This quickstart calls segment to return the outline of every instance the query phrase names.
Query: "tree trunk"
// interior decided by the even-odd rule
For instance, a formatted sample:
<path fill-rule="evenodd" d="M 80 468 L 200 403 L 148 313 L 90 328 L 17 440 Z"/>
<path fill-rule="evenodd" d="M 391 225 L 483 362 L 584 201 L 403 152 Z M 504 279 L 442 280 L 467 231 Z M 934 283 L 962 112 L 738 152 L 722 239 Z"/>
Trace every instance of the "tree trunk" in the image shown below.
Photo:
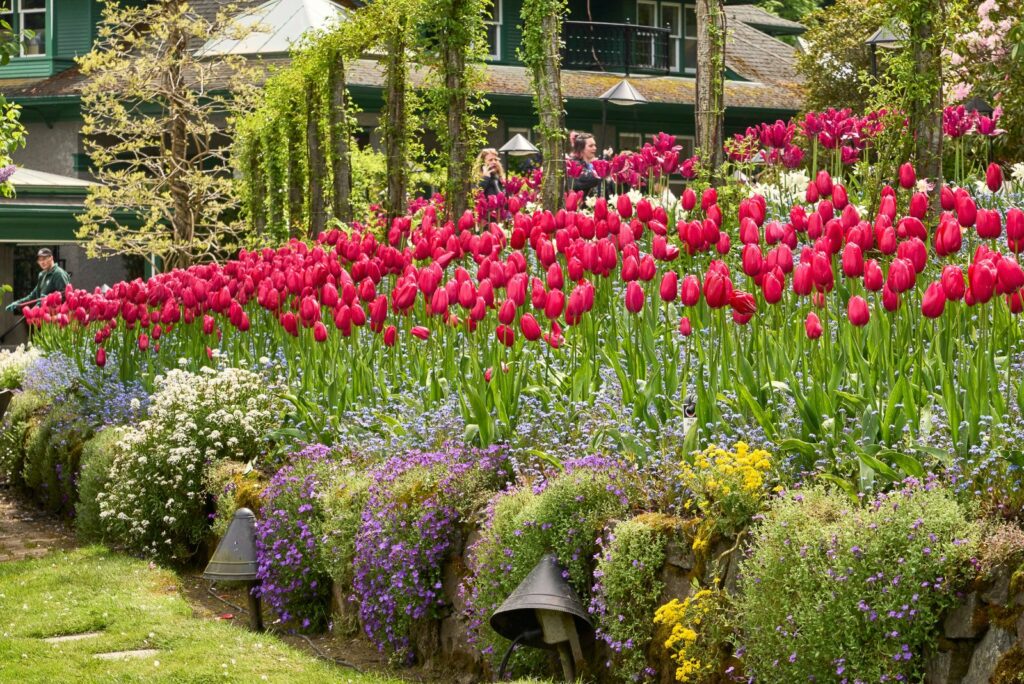
<path fill-rule="evenodd" d="M 262 142 L 262 135 L 248 141 L 246 153 L 246 168 L 247 182 L 249 195 L 250 219 L 257 235 L 264 237 L 267 225 L 266 196 L 267 198 L 268 176 L 262 172 L 260 161 L 261 156 L 264 152 Z"/>
<path fill-rule="evenodd" d="M 467 69 L 466 56 L 470 46 L 455 37 L 459 34 L 455 32 L 442 37 L 442 59 L 448 108 L 446 141 L 448 162 L 446 207 L 448 218 L 460 217 L 467 207 L 472 183 L 472 159 L 467 148 L 467 128 L 468 102 L 466 90 Z M 453 0 L 450 7 L 451 17 L 456 20 L 464 14 L 467 0 Z"/>
<path fill-rule="evenodd" d="M 172 213 L 171 220 L 173 237 L 171 252 L 162 257 L 166 268 L 184 267 L 191 263 L 191 244 L 193 239 L 195 218 L 191 202 L 190 189 L 185 176 L 189 164 L 188 151 L 187 117 L 182 90 L 185 86 L 180 66 L 187 48 L 187 38 L 176 22 L 172 21 L 166 43 L 169 61 L 166 82 L 166 94 L 169 106 L 169 123 L 168 138 L 170 157 L 170 167 L 167 180 L 172 201 Z M 173 12 L 173 8 L 167 7 L 164 12 Z"/>
<path fill-rule="evenodd" d="M 322 180 L 327 177 L 327 161 L 323 152 L 320 127 L 320 100 L 314 80 L 308 78 L 305 89 L 306 109 L 306 137 L 308 160 L 308 191 L 310 199 L 309 237 L 314 238 L 326 228 L 327 217 Z"/>
<path fill-rule="evenodd" d="M 564 103 L 562 95 L 560 72 L 561 17 L 556 12 L 543 16 L 542 28 L 545 39 L 543 59 L 533 75 L 540 123 L 541 149 L 543 160 L 542 202 L 545 208 L 554 211 L 561 207 L 564 198 L 563 183 L 565 169 L 564 148 Z"/>
<path fill-rule="evenodd" d="M 277 233 L 288 233 L 287 223 L 288 219 L 283 199 L 285 191 L 284 182 L 287 171 L 283 166 L 280 154 L 276 153 L 270 155 L 268 162 L 267 190 L 268 194 L 268 222 L 271 229 Z M 280 126 L 278 125 L 261 135 L 261 148 L 268 150 L 273 146 L 279 150 L 281 134 Z"/>
<path fill-rule="evenodd" d="M 287 136 L 288 159 L 288 234 L 293 237 L 301 237 L 306 233 L 302 228 L 304 217 L 304 180 L 302 158 L 303 153 L 302 134 L 299 123 L 296 117 L 289 117 Z"/>
<path fill-rule="evenodd" d="M 347 223 L 352 221 L 351 191 L 352 187 L 351 164 L 351 135 L 349 129 L 349 116 L 344 56 L 340 50 L 336 50 L 330 59 L 329 80 L 328 86 L 330 95 L 330 128 L 333 178 L 332 209 L 334 217 L 343 222 Z"/>
<path fill-rule="evenodd" d="M 928 92 L 920 94 L 911 104 L 915 151 L 916 169 L 919 177 L 926 178 L 935 183 L 935 192 L 931 194 L 931 212 L 936 217 L 941 211 L 940 189 L 943 181 L 942 159 L 943 155 L 943 140 L 942 117 L 943 112 L 941 44 L 933 39 L 933 26 L 927 22 L 920 22 L 910 27 L 913 55 L 918 82 L 929 84 Z M 941 9 L 941 0 L 936 0 L 936 9 Z"/>
<path fill-rule="evenodd" d="M 393 27 L 385 43 L 385 104 L 384 149 L 388 179 L 387 200 L 387 215 L 389 220 L 404 214 L 409 183 L 407 114 L 408 64 L 406 58 L 407 42 L 404 16 L 397 27 Z"/>
<path fill-rule="evenodd" d="M 711 168 L 713 176 L 723 162 L 724 126 L 724 59 L 726 30 L 723 0 L 696 0 L 697 30 L 697 54 L 695 116 L 696 144 L 701 162 Z"/>

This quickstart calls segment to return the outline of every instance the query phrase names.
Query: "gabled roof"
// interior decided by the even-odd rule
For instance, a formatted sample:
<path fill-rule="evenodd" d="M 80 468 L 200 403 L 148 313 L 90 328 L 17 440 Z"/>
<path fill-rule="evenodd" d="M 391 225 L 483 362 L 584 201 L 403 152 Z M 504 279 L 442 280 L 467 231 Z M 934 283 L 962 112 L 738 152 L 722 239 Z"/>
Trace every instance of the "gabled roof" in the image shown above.
<path fill-rule="evenodd" d="M 270 0 L 239 15 L 235 20 L 240 28 L 253 30 L 239 40 L 224 38 L 209 41 L 196 52 L 199 57 L 229 54 L 242 55 L 286 55 L 310 30 L 325 30 L 347 17 L 347 11 L 333 0 Z M 210 4 L 217 4 L 217 0 L 206 0 Z"/>
<path fill-rule="evenodd" d="M 726 66 L 745 79 L 766 83 L 798 87 L 803 82 L 796 69 L 796 59 L 797 49 L 775 38 L 740 21 L 727 23 L 726 54 Z M 798 103 L 792 109 L 800 108 Z"/>
<path fill-rule="evenodd" d="M 725 12 L 729 25 L 741 22 L 753 28 L 773 36 L 786 35 L 801 35 L 806 29 L 802 24 L 774 15 L 755 5 L 730 5 L 725 7 Z"/>

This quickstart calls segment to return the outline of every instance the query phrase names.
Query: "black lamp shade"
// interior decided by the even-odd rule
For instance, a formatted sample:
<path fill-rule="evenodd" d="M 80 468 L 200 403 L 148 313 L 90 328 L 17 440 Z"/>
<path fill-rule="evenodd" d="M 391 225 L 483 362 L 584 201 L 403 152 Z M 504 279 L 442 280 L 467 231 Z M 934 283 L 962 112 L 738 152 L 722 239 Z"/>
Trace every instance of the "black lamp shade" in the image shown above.
<path fill-rule="evenodd" d="M 546 643 L 540 635 L 541 627 L 536 611 L 549 611 L 571 615 L 579 635 L 593 632 L 593 626 L 583 605 L 575 592 L 562 576 L 562 570 L 554 556 L 549 554 L 543 557 L 538 564 L 503 603 L 491 617 L 490 625 L 500 635 L 510 640 L 514 640 L 525 632 L 534 631 L 539 635 L 533 639 L 522 639 L 522 645 L 553 650 L 554 645 Z"/>
<path fill-rule="evenodd" d="M 897 48 L 904 40 L 904 38 L 883 25 L 871 35 L 865 42 L 866 45 L 882 48 Z"/>
<path fill-rule="evenodd" d="M 976 111 L 979 115 L 986 116 L 991 116 L 994 112 L 993 108 L 986 100 L 979 96 L 974 96 L 964 103 L 964 107 L 966 111 Z"/>
<path fill-rule="evenodd" d="M 254 513 L 245 507 L 236 511 L 226 533 L 219 543 L 202 576 L 204 579 L 222 581 L 254 581 L 258 579 L 256 545 L 256 519 Z"/>

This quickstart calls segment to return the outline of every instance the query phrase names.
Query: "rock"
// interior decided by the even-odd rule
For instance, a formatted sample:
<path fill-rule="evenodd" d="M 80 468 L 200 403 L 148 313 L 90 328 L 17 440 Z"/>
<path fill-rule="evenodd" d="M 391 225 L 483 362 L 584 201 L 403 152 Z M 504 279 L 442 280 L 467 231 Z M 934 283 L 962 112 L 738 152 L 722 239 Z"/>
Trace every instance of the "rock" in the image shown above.
<path fill-rule="evenodd" d="M 665 552 L 665 564 L 684 571 L 692 570 L 695 564 L 695 559 L 690 545 L 685 539 L 673 538 L 667 542 Z"/>
<path fill-rule="evenodd" d="M 1024 612 L 1018 618 L 1016 624 L 1016 629 L 1018 640 L 1024 644 Z"/>
<path fill-rule="evenodd" d="M 95 631 L 90 632 L 56 636 L 42 639 L 45 643 L 56 644 L 81 640 L 100 636 L 104 632 Z"/>
<path fill-rule="evenodd" d="M 952 639 L 971 639 L 976 637 L 981 630 L 975 619 L 975 614 L 979 605 L 977 592 L 970 592 L 963 601 L 955 605 L 945 618 L 943 630 L 945 637 Z"/>
<path fill-rule="evenodd" d="M 991 585 L 986 591 L 981 594 L 981 598 L 985 603 L 1003 606 L 1008 605 L 1009 597 L 1009 589 L 1013 572 L 1007 569 L 1001 569 L 993 580 Z"/>
<path fill-rule="evenodd" d="M 1015 635 L 1000 628 L 993 626 L 988 631 L 985 636 L 975 649 L 968 672 L 960 684 L 988 684 L 1002 656 L 1014 646 L 1016 640 Z"/>
<path fill-rule="evenodd" d="M 925 654 L 925 684 L 958 684 L 967 672 L 973 650 L 973 644 L 967 643 L 957 643 L 940 638 L 937 648 L 928 647 Z"/>

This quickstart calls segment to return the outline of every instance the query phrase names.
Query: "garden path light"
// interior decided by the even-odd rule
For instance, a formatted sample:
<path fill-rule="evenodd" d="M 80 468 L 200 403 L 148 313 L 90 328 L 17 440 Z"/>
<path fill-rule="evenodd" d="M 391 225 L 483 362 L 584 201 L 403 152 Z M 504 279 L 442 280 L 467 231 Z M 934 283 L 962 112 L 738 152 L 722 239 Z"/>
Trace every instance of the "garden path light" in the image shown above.
<path fill-rule="evenodd" d="M 235 513 L 225 535 L 220 541 L 203 574 L 203 579 L 218 581 L 242 581 L 248 583 L 249 589 L 247 593 L 250 616 L 250 629 L 258 632 L 264 630 L 262 615 L 261 599 L 255 591 L 259 581 L 256 547 L 256 519 L 254 514 L 249 508 L 240 508 Z"/>

